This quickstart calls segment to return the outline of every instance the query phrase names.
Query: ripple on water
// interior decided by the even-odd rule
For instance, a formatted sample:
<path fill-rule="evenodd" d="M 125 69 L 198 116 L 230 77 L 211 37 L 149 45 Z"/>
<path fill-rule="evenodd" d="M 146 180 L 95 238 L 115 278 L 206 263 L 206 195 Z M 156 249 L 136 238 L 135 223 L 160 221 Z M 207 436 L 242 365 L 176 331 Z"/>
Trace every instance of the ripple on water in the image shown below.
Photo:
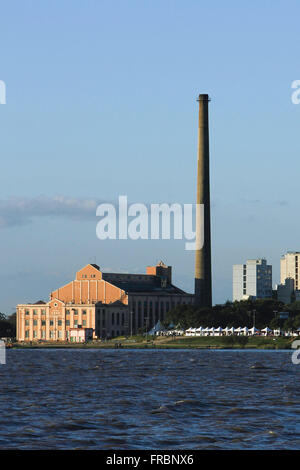
<path fill-rule="evenodd" d="M 0 448 L 89 449 L 104 448 L 135 449 L 175 448 L 198 449 L 230 449 L 293 448 L 297 445 L 299 428 L 295 417 L 300 413 L 299 368 L 294 367 L 287 352 L 273 351 L 222 351 L 188 350 L 184 351 L 72 350 L 7 350 L 6 377 L 11 377 L 0 389 Z"/>

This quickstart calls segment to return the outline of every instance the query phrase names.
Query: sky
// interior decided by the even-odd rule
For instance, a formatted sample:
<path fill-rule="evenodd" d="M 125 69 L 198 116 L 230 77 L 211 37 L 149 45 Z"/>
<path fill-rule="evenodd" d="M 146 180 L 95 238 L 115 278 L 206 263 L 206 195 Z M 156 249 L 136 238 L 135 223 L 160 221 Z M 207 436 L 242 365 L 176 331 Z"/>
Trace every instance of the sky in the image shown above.
<path fill-rule="evenodd" d="M 49 298 L 50 291 L 74 279 L 76 270 L 91 262 L 96 262 L 104 271 L 145 273 L 146 266 L 161 260 L 173 267 L 173 282 L 189 292 L 193 291 L 194 253 L 185 249 L 185 240 L 99 240 L 96 236 L 96 206 L 101 202 L 117 201 L 120 195 L 127 195 L 129 203 L 195 203 L 196 194 L 197 136 L 197 94 L 210 94 L 210 133 L 213 285 L 213 303 L 221 303 L 232 298 L 232 265 L 253 258 L 265 257 L 273 267 L 273 284 L 279 283 L 280 256 L 288 250 L 300 250 L 299 184 L 300 106 L 292 103 L 292 81 L 300 79 L 299 48 L 299 1 L 269 1 L 133 0 L 11 0 L 1 3 L 0 52 L 0 79 L 6 83 L 6 104 L 0 104 L 1 183 L 0 188 L 1 289 L 0 311 L 11 314 L 17 304 Z"/>

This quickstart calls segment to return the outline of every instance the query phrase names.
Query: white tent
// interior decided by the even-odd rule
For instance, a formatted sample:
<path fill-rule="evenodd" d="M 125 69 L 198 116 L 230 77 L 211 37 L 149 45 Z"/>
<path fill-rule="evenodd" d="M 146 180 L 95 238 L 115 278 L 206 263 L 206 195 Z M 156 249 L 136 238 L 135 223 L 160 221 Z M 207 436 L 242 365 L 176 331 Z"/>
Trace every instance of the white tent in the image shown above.
<path fill-rule="evenodd" d="M 272 333 L 273 330 L 269 329 L 271 328 L 266 327 L 260 331 L 265 335 L 263 336 L 266 336 L 271 333 Z"/>
<path fill-rule="evenodd" d="M 254 335 L 260 332 L 259 331 L 259 330 L 254 327 L 253 327 L 249 329 L 249 334 L 253 336 Z"/>
<path fill-rule="evenodd" d="M 164 331 L 165 331 L 165 330 L 163 326 L 160 321 L 160 319 L 156 324 L 148 333 L 150 335 L 156 335 Z"/>
<path fill-rule="evenodd" d="M 186 336 L 195 336 L 196 329 L 191 327 L 186 330 L 185 331 Z"/>
<path fill-rule="evenodd" d="M 244 327 L 243 329 L 242 327 L 242 331 L 245 336 L 248 336 L 249 332 L 249 331 L 248 327 Z"/>
<path fill-rule="evenodd" d="M 201 325 L 200 327 L 196 329 L 196 336 L 202 336 L 202 333 L 203 329 Z"/>
<path fill-rule="evenodd" d="M 214 331 L 214 335 L 217 336 L 222 336 L 222 331 L 224 330 L 220 327 L 216 328 Z"/>
<path fill-rule="evenodd" d="M 209 335 L 209 331 L 210 331 L 208 327 L 207 327 L 203 329 L 203 332 L 204 336 L 208 336 Z"/>
<path fill-rule="evenodd" d="M 243 328 L 239 327 L 235 329 L 235 333 L 238 335 L 241 335 L 242 331 L 242 329 Z"/>
<path fill-rule="evenodd" d="M 184 334 L 184 329 L 178 328 L 175 330 L 174 330 L 176 335 L 179 336 L 185 335 Z"/>
<path fill-rule="evenodd" d="M 231 335 L 231 331 L 230 328 L 227 327 L 223 329 L 223 334 L 224 332 L 227 337 L 230 333 Z"/>

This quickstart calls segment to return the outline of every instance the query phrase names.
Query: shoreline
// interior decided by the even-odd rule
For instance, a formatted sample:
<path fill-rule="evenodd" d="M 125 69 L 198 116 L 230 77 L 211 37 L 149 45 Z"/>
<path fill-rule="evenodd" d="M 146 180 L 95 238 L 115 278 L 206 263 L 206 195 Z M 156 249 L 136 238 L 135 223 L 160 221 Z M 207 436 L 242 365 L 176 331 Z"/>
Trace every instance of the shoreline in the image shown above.
<path fill-rule="evenodd" d="M 213 349 L 232 350 L 288 350 L 292 349 L 291 345 L 295 338 L 290 338 L 280 337 L 276 338 L 270 337 L 253 337 L 247 338 L 242 341 L 239 337 L 235 337 L 231 340 L 220 337 L 193 337 L 163 338 L 159 337 L 152 341 L 139 338 L 132 340 L 127 340 L 123 338 L 114 340 L 110 340 L 103 342 L 98 341 L 85 343 L 30 343 L 26 344 L 22 343 L 14 343 L 6 349 L 115 349 L 124 349 L 128 350 L 135 349 L 151 349 L 155 350 L 182 349 L 196 349 L 209 350 Z"/>

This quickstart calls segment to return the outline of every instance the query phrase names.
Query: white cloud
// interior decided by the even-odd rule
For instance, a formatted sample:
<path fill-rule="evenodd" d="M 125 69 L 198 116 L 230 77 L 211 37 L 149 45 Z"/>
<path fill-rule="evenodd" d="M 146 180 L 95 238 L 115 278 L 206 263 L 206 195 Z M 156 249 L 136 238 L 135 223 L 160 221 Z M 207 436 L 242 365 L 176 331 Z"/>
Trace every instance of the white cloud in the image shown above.
<path fill-rule="evenodd" d="M 96 207 L 102 201 L 91 198 L 71 198 L 63 196 L 48 197 L 43 196 L 32 198 L 26 198 L 22 197 L 16 198 L 12 198 L 5 200 L 0 200 L 0 228 L 24 225 L 33 222 L 35 218 L 48 217 L 64 217 L 76 219 L 87 219 L 85 220 L 96 218 Z"/>

